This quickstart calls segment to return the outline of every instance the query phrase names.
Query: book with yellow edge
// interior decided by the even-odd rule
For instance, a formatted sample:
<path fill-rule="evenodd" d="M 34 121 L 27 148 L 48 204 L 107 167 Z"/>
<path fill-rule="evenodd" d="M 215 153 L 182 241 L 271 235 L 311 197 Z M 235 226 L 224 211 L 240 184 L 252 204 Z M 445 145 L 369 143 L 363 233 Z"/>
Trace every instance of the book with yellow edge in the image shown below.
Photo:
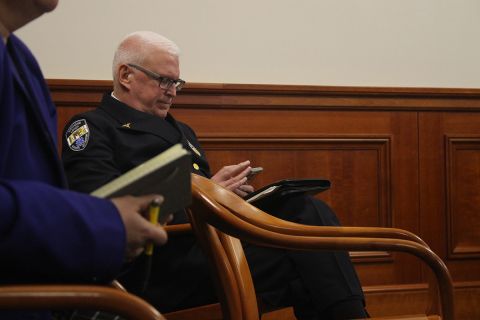
<path fill-rule="evenodd" d="M 160 154 L 132 169 L 101 187 L 93 191 L 91 195 L 102 198 L 110 198 L 128 195 L 139 196 L 149 194 L 159 194 L 164 197 L 164 201 L 161 206 L 162 215 L 176 212 L 191 205 L 191 156 L 189 152 L 183 148 L 181 144 L 176 144 Z"/>

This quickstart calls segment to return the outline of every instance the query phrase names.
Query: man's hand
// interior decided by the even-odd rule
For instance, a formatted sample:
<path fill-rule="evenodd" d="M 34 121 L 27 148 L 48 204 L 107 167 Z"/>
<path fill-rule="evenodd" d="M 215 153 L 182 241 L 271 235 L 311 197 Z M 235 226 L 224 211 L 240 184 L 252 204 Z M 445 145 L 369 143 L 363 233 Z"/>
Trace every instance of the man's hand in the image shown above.
<path fill-rule="evenodd" d="M 212 176 L 211 180 L 242 197 L 243 197 L 249 193 L 254 191 L 253 186 L 247 184 L 247 177 L 251 170 L 250 161 L 247 160 L 238 164 L 234 165 L 225 166 L 218 171 L 214 176 Z"/>
<path fill-rule="evenodd" d="M 238 188 L 234 190 L 235 193 L 241 197 L 245 197 L 248 194 L 254 191 L 254 187 L 252 185 L 246 184 L 244 184 L 238 187 Z"/>
<path fill-rule="evenodd" d="M 158 195 L 149 195 L 140 197 L 126 196 L 118 198 L 115 198 L 111 200 L 119 212 L 125 227 L 126 233 L 127 243 L 125 256 L 127 261 L 131 260 L 141 254 L 146 244 L 149 240 L 158 245 L 166 244 L 167 238 L 167 234 L 161 225 L 155 225 L 149 222 L 144 216 L 147 212 L 148 207 L 152 200 L 157 199 L 161 204 L 163 201 L 163 197 Z"/>

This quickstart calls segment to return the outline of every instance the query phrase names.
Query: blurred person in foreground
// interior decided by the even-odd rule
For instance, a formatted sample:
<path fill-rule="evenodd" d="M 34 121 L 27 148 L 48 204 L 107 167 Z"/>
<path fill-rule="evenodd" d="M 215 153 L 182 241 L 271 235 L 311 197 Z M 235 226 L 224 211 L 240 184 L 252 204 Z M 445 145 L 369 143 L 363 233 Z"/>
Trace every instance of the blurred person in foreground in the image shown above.
<path fill-rule="evenodd" d="M 67 190 L 67 182 L 56 150 L 57 123 L 56 112 L 45 81 L 36 60 L 25 44 L 11 33 L 57 6 L 57 0 L 0 0 L 0 113 L 0 255 L 2 259 L 0 266 L 0 284 L 43 283 L 108 283 L 117 276 L 126 261 L 130 261 L 141 253 L 146 242 L 152 241 L 159 245 L 166 243 L 167 236 L 162 227 L 151 224 L 142 216 L 144 210 L 153 199 L 162 199 L 159 195 L 117 198 L 110 201 Z M 50 312 L 21 311 L 0 311 L 0 319 L 50 319 Z"/>

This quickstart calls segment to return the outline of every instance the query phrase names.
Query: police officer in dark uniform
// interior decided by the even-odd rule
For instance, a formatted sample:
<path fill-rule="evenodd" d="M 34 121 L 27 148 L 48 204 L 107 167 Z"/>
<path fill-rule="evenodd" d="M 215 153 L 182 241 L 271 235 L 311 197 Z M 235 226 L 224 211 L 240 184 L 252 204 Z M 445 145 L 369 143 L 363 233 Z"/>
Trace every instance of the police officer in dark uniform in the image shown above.
<path fill-rule="evenodd" d="M 207 160 L 194 132 L 189 126 L 174 119 L 168 112 L 176 92 L 182 88 L 184 81 L 179 78 L 179 49 L 172 41 L 152 32 L 143 31 L 128 35 L 120 44 L 115 54 L 113 63 L 114 91 L 104 96 L 99 108 L 76 116 L 67 124 L 63 136 L 63 161 L 71 188 L 84 192 L 90 192 L 177 143 L 182 143 L 184 147 L 192 153 L 192 172 L 209 178 L 240 195 L 253 191 L 246 178 L 251 169 L 249 161 L 225 167 L 212 176 Z M 257 294 L 263 305 L 273 308 L 292 305 L 297 319 L 349 319 L 366 317 L 363 292 L 347 252 L 328 252 L 290 251 L 244 244 L 245 253 L 251 269 Z M 144 261 L 140 259 L 133 263 L 119 279 L 129 291 L 140 295 L 164 312 L 216 302 L 216 298 L 207 261 L 192 235 L 172 238 L 168 244 L 157 249 L 154 254 L 151 278 L 145 292 L 141 285 L 144 279 Z M 268 212 L 273 212 L 281 218 L 309 225 L 339 225 L 337 218 L 327 205 L 317 199 L 306 196 L 296 196 L 261 208 Z M 172 223 L 186 223 L 187 219 L 184 213 L 176 214 Z"/>

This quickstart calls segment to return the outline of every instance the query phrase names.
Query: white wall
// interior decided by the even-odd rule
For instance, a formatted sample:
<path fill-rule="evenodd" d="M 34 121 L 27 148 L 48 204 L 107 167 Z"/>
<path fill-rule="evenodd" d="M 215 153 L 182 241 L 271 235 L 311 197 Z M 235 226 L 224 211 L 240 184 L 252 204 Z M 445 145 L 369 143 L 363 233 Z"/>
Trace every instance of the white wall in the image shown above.
<path fill-rule="evenodd" d="M 191 82 L 289 84 L 326 85 L 444 87 L 480 88 L 480 0 L 182 0 L 172 1 L 150 0 L 62 0 L 55 11 L 38 19 L 17 32 L 36 54 L 47 78 L 78 79 L 111 79 L 110 65 L 113 52 L 120 39 L 127 33 L 138 30 L 150 30 L 158 32 L 174 40 L 182 49 L 182 78 Z"/>

